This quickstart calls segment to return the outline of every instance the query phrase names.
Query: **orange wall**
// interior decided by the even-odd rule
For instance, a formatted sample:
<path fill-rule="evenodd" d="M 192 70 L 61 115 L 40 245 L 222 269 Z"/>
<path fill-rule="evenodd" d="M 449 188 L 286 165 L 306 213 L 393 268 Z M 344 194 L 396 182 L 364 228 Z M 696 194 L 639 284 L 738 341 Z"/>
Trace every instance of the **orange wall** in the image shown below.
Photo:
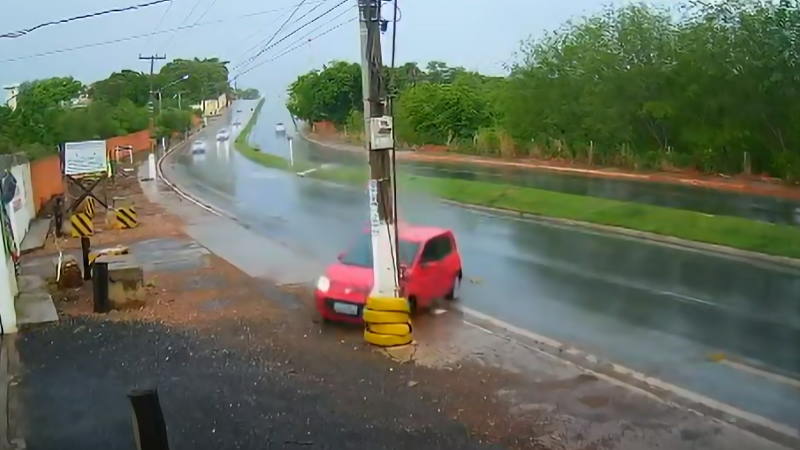
<path fill-rule="evenodd" d="M 114 148 L 118 146 L 126 146 L 130 145 L 134 148 L 134 152 L 144 151 L 152 149 L 152 141 L 150 137 L 150 130 L 143 130 L 138 132 L 122 136 L 114 137 L 106 140 L 106 147 L 109 155 L 113 155 Z"/>
<path fill-rule="evenodd" d="M 61 172 L 59 155 L 53 155 L 30 162 L 33 197 L 36 212 L 38 213 L 44 203 L 50 200 L 54 196 L 64 194 L 64 189 Z"/>
<path fill-rule="evenodd" d="M 336 135 L 338 131 L 334 123 L 330 121 L 318 121 L 313 124 L 314 128 L 313 129 L 314 133 L 324 136 Z"/>

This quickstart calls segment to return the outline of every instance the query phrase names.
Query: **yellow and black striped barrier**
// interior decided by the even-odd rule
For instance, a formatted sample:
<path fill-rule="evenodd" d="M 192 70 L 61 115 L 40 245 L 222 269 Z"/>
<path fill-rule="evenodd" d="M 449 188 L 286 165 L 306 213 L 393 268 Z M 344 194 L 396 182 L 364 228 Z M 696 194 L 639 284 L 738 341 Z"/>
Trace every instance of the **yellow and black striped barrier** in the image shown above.
<path fill-rule="evenodd" d="M 95 199 L 91 197 L 86 197 L 81 203 L 78 209 L 82 212 L 88 215 L 89 217 L 94 218 L 96 209 Z"/>
<path fill-rule="evenodd" d="M 138 217 L 134 207 L 119 207 L 114 210 L 114 214 L 112 226 L 116 229 L 132 229 L 138 227 Z"/>
<path fill-rule="evenodd" d="M 73 237 L 88 237 L 94 235 L 94 225 L 91 217 L 84 213 L 81 212 L 73 214 L 70 218 L 71 228 L 71 233 Z"/>
<path fill-rule="evenodd" d="M 120 245 L 115 247 L 96 250 L 93 250 L 89 252 L 88 260 L 90 265 L 93 265 L 97 258 L 104 256 L 110 256 L 129 255 L 129 247 Z"/>
<path fill-rule="evenodd" d="M 409 302 L 402 298 L 389 298 L 369 297 L 363 312 L 363 319 L 365 323 L 364 339 L 374 345 L 385 347 L 407 345 L 413 341 Z"/>

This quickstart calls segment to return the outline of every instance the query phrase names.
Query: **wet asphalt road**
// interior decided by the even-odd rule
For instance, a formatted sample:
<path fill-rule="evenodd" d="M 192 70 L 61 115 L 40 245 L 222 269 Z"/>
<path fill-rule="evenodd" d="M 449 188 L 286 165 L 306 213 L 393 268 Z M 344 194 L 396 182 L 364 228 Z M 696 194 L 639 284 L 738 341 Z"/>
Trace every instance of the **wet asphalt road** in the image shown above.
<path fill-rule="evenodd" d="M 795 428 L 800 414 L 800 391 L 789 384 L 753 371 L 711 361 L 709 355 L 720 352 L 748 366 L 796 376 L 800 371 L 800 270 L 748 261 L 571 228 L 543 224 L 441 204 L 434 199 L 405 195 L 401 187 L 400 220 L 452 228 L 458 238 L 468 280 L 462 291 L 463 304 L 532 332 L 552 337 L 653 376 Z M 215 143 L 211 134 L 208 153 L 202 159 L 181 155 L 167 172 L 187 190 L 236 215 L 247 226 L 258 233 L 291 245 L 300 254 L 322 261 L 333 261 L 367 222 L 366 193 L 360 190 L 306 179 L 253 164 L 232 150 L 232 143 Z M 251 139 L 263 149 L 286 156 L 288 151 L 285 136 L 275 136 L 274 127 L 276 121 L 290 122 L 281 106 L 266 104 Z M 253 103 L 242 102 L 233 108 L 234 120 L 245 122 Z M 315 151 L 298 139 L 294 140 L 297 158 Z M 319 274 L 310 269 L 305 278 L 310 282 Z"/>

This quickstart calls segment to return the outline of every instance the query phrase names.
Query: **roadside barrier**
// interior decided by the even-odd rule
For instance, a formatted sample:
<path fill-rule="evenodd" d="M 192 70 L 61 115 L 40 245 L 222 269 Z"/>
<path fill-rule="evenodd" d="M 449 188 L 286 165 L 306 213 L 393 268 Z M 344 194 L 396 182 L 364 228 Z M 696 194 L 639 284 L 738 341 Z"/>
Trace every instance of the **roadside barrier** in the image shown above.
<path fill-rule="evenodd" d="M 114 210 L 114 215 L 112 225 L 116 229 L 132 229 L 138 227 L 138 217 L 134 207 L 120 207 L 115 209 Z"/>
<path fill-rule="evenodd" d="M 74 213 L 70 218 L 71 228 L 72 237 L 88 237 L 94 235 L 94 225 L 91 217 L 87 213 Z"/>
<path fill-rule="evenodd" d="M 86 197 L 78 208 L 79 211 L 85 213 L 91 218 L 95 218 L 96 204 L 94 197 Z"/>
<path fill-rule="evenodd" d="M 126 246 L 120 245 L 118 246 L 109 248 L 94 250 L 90 251 L 88 255 L 88 261 L 89 265 L 93 265 L 97 258 L 104 256 L 114 256 L 125 255 L 129 254 L 129 248 Z"/>
<path fill-rule="evenodd" d="M 363 319 L 365 323 L 364 339 L 374 345 L 385 347 L 407 345 L 413 341 L 409 302 L 402 298 L 376 298 L 368 298 L 366 306 L 363 311 Z"/>

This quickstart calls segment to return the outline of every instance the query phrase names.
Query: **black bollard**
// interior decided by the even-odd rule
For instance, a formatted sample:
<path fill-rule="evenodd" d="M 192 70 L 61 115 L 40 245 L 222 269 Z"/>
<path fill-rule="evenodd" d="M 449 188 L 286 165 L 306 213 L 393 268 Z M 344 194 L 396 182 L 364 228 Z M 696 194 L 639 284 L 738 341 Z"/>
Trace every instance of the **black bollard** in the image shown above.
<path fill-rule="evenodd" d="M 54 215 L 55 221 L 55 230 L 57 238 L 62 236 L 63 216 L 63 197 L 58 196 L 56 199 Z"/>
<path fill-rule="evenodd" d="M 81 237 L 81 244 L 83 263 L 83 280 L 91 280 L 91 265 L 89 260 L 90 246 L 91 248 L 90 238 L 86 237 Z"/>
<path fill-rule="evenodd" d="M 106 313 L 110 311 L 109 292 L 109 285 L 108 263 L 104 262 L 95 262 L 93 270 L 93 289 L 94 313 Z"/>
<path fill-rule="evenodd" d="M 156 389 L 145 389 L 143 390 L 132 390 L 128 395 L 132 406 L 133 412 L 134 435 L 138 450 L 169 450 L 166 426 L 160 405 Z"/>

